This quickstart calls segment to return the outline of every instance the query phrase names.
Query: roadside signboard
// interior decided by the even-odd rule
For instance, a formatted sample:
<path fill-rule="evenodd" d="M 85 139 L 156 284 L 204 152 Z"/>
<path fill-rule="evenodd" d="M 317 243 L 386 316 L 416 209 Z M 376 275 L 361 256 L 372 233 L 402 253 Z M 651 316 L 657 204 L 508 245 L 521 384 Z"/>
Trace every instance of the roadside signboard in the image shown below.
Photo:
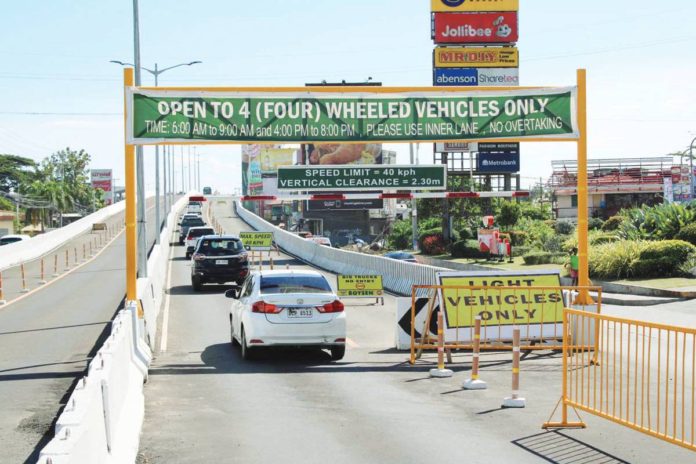
<path fill-rule="evenodd" d="M 435 143 L 435 152 L 444 153 L 453 153 L 470 152 L 474 152 L 478 150 L 478 142 L 463 142 L 459 143 L 455 142 L 448 143 Z"/>
<path fill-rule="evenodd" d="M 491 68 L 518 67 L 519 63 L 519 58 L 518 49 L 514 47 L 436 47 L 434 50 L 434 63 L 435 67 L 452 67 L 456 68 L 471 67 L 482 68 L 486 67 Z"/>
<path fill-rule="evenodd" d="M 245 249 L 249 251 L 271 251 L 273 248 L 273 232 L 240 232 L 239 236 Z"/>
<path fill-rule="evenodd" d="M 107 205 L 112 203 L 113 199 L 113 177 L 111 169 L 92 169 L 90 172 L 91 187 L 95 189 L 101 189 L 104 193 L 104 199 Z"/>
<path fill-rule="evenodd" d="M 456 91 L 445 88 L 393 92 L 368 91 L 335 93 L 329 92 L 275 92 L 246 90 L 238 92 L 216 91 L 186 91 L 127 88 L 127 144 L 140 144 L 174 142 L 241 141 L 273 142 L 338 141 L 346 142 L 447 141 L 473 139 L 537 138 L 577 139 L 575 112 L 576 88 L 571 87 L 533 89 Z M 469 49 L 491 67 L 500 67 L 501 61 L 494 58 L 507 54 L 515 57 L 504 66 L 516 66 L 516 49 L 473 49 L 456 47 L 445 51 L 467 58 Z M 454 58 L 449 64 L 455 67 L 462 67 Z"/>
<path fill-rule="evenodd" d="M 512 335 L 512 326 L 518 325 L 524 328 L 523 338 L 531 339 L 541 337 L 562 336 L 563 311 L 564 303 L 559 274 L 552 272 L 493 272 L 438 272 L 439 285 L 446 286 L 440 293 L 440 308 L 444 308 L 444 313 L 448 335 L 453 336 L 456 329 L 471 328 L 475 323 L 475 316 L 481 316 L 484 331 L 495 332 L 495 337 L 510 339 Z M 494 287 L 483 289 L 459 288 L 452 287 L 477 287 Z M 515 287 L 515 289 L 494 289 L 503 286 Z M 534 287 L 552 287 L 542 289 Z"/>
<path fill-rule="evenodd" d="M 436 12 L 474 12 L 497 11 L 517 11 L 519 8 L 519 0 L 431 0 L 431 11 Z"/>
<path fill-rule="evenodd" d="M 434 68 L 433 85 L 438 86 L 519 86 L 519 73 L 517 68 Z"/>
<path fill-rule="evenodd" d="M 513 43 L 518 41 L 518 23 L 517 12 L 490 12 L 468 13 L 442 13 L 436 12 L 433 16 L 432 38 L 436 44 L 476 44 L 481 43 L 492 44 Z"/>
<path fill-rule="evenodd" d="M 281 167 L 278 171 L 278 189 L 296 191 L 344 191 L 377 189 L 382 190 L 446 190 L 446 166 L 442 165 L 364 165 L 362 166 L 305 166 Z"/>
<path fill-rule="evenodd" d="M 306 203 L 306 210 L 309 211 L 348 210 L 382 209 L 384 206 L 384 200 L 380 199 L 347 199 L 335 200 L 308 200 Z"/>
<path fill-rule="evenodd" d="M 337 295 L 343 297 L 369 297 L 371 298 L 382 297 L 384 292 L 383 290 L 382 275 L 337 275 Z"/>
<path fill-rule="evenodd" d="M 279 166 L 293 165 L 296 149 L 273 148 L 269 147 L 262 147 L 258 156 L 259 167 L 262 174 L 275 174 Z"/>
<path fill-rule="evenodd" d="M 519 143 L 478 143 L 477 171 L 481 173 L 510 173 L 519 172 L 520 168 L 520 150 Z"/>

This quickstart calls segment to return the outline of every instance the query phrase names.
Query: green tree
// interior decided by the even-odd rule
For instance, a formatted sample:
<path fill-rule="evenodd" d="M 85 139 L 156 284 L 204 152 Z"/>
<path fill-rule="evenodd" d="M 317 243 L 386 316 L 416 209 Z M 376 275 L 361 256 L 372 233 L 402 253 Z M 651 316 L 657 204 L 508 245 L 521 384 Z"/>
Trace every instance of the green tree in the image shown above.
<path fill-rule="evenodd" d="M 9 154 L 0 154 L 0 191 L 5 192 L 14 191 L 18 191 L 21 184 L 30 180 L 36 167 L 36 163 L 31 159 L 25 157 Z"/>
<path fill-rule="evenodd" d="M 517 223 L 520 217 L 521 213 L 521 209 L 519 204 L 515 202 L 511 201 L 503 201 L 500 205 L 500 211 L 496 219 L 499 225 L 505 229 L 513 228 Z"/>

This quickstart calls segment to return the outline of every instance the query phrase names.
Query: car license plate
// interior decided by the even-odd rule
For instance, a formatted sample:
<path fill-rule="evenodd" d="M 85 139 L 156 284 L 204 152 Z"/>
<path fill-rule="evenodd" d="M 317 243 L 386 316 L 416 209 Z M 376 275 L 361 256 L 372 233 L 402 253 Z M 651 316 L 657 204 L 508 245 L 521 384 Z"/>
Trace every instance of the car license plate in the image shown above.
<path fill-rule="evenodd" d="M 229 264 L 229 260 L 225 260 L 219 259 L 220 260 L 215 260 L 215 264 L 218 265 L 227 265 Z"/>
<path fill-rule="evenodd" d="M 311 318 L 314 312 L 312 308 L 287 308 L 287 312 L 288 318 Z"/>

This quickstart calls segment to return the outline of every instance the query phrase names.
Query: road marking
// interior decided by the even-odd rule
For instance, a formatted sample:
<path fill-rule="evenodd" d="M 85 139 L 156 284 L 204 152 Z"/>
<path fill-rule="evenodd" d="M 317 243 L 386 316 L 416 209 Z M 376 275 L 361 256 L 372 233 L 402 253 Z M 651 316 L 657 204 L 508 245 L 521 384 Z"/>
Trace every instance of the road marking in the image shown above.
<path fill-rule="evenodd" d="M 346 338 L 346 343 L 349 347 L 354 348 L 359 348 L 359 343 L 358 345 L 355 341 L 350 338 Z"/>
<path fill-rule="evenodd" d="M 170 301 L 171 278 L 172 274 L 173 262 L 172 260 L 175 247 L 170 245 L 169 264 L 168 274 L 165 289 L 165 299 L 163 311 L 162 333 L 160 343 L 160 352 L 165 352 L 167 348 L 168 324 Z"/>

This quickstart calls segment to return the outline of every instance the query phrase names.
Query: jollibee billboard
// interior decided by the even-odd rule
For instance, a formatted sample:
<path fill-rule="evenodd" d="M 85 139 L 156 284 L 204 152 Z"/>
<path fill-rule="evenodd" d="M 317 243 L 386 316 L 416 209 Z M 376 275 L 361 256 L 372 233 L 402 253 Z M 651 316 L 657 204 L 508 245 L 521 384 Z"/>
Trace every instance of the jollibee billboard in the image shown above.
<path fill-rule="evenodd" d="M 432 38 L 436 44 L 458 43 L 513 43 L 518 41 L 518 21 L 517 12 L 483 12 L 479 13 L 434 13 L 433 20 Z"/>

